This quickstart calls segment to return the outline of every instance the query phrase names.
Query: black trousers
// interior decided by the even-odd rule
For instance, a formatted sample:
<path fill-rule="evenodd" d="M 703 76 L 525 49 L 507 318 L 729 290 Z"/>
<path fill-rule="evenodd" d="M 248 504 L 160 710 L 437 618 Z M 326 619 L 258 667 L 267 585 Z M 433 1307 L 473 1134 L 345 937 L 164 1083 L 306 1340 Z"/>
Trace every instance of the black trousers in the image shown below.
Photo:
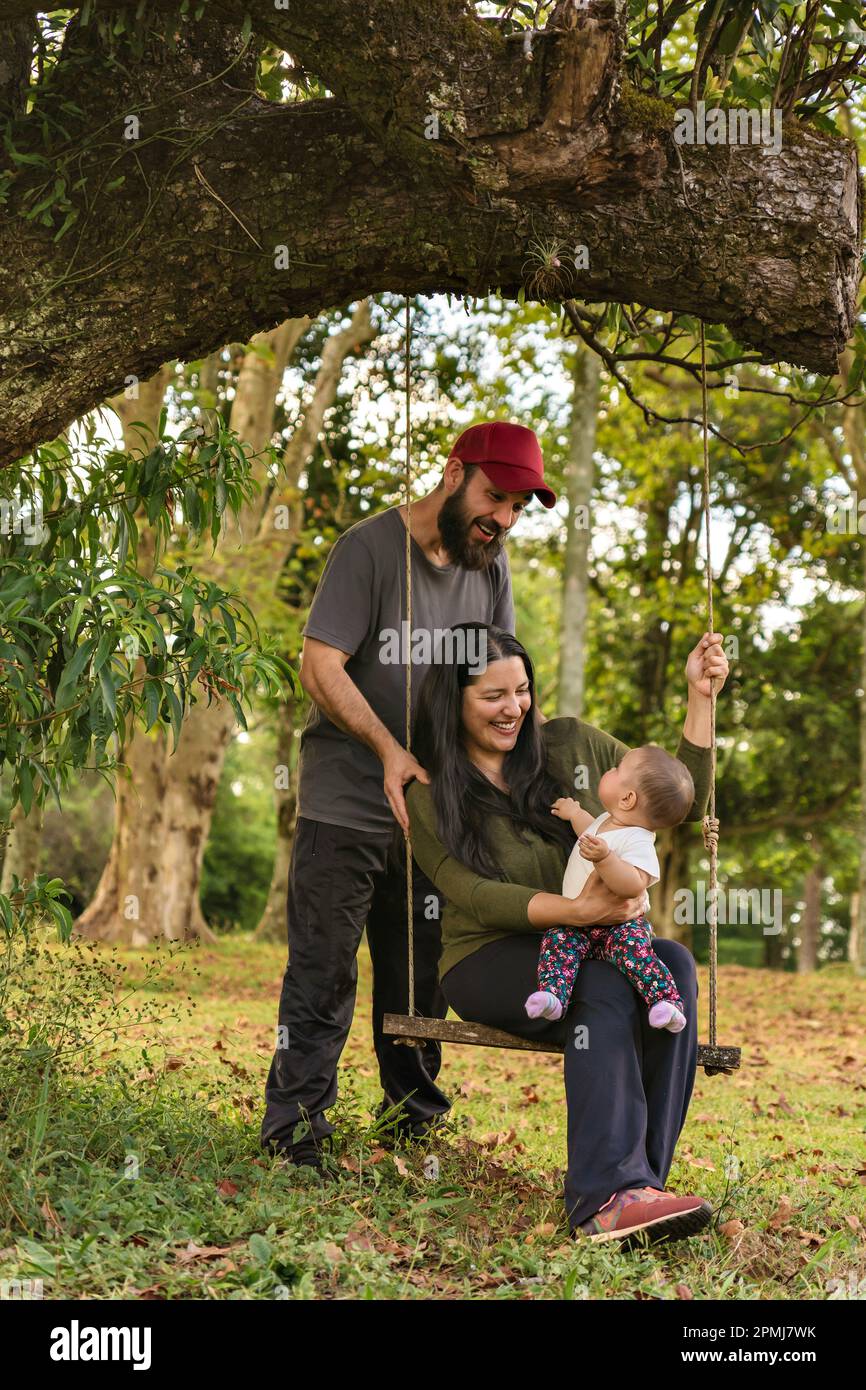
<path fill-rule="evenodd" d="M 693 1090 L 697 1057 L 697 980 L 694 958 L 680 942 L 654 937 L 653 948 L 671 971 L 686 1007 L 687 1025 L 679 1034 L 649 1028 L 647 1008 L 625 976 L 608 961 L 584 960 L 578 973 L 569 1007 L 561 1021 L 529 1020 L 523 1006 L 528 995 L 535 990 L 541 933 L 518 933 L 480 948 L 448 971 L 441 982 L 449 1004 L 462 1018 L 534 1038 L 565 1042 L 564 1075 L 567 1110 L 567 1166 L 564 1197 L 571 1228 L 595 1214 L 615 1191 L 629 1187 L 652 1187 L 663 1191 Z"/>
<path fill-rule="evenodd" d="M 373 1037 L 386 1105 L 404 1102 L 402 1126 L 406 1128 L 449 1110 L 451 1104 L 435 1083 L 441 1064 L 441 1046 L 433 1040 L 418 1048 L 402 1046 L 383 1036 L 382 1023 L 385 1012 L 408 1012 L 406 894 L 405 863 L 399 868 L 388 855 L 391 834 L 368 833 L 303 818 L 298 818 L 290 862 L 287 914 L 289 956 L 279 1003 L 277 1043 L 266 1084 L 266 1108 L 261 1130 L 262 1146 L 291 1147 L 293 1131 L 304 1120 L 317 1140 L 334 1132 L 324 1113 L 337 1100 L 337 1066 L 352 1023 L 357 983 L 357 952 L 365 925 L 373 969 Z M 448 1009 L 438 980 L 443 900 L 417 864 L 413 864 L 416 1010 L 429 1017 L 444 1017 Z"/>

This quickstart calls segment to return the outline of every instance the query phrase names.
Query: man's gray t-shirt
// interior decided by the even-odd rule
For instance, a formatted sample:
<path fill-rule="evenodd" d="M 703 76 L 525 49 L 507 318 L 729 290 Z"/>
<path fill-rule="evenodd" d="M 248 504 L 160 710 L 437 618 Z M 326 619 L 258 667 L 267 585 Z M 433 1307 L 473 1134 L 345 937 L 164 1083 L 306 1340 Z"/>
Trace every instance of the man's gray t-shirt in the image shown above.
<path fill-rule="evenodd" d="M 354 524 L 332 545 L 302 633 L 351 654 L 344 669 L 391 734 L 405 747 L 405 652 L 401 644 L 396 660 L 383 660 L 383 631 L 402 634 L 406 613 L 405 584 L 406 529 L 398 509 L 393 507 Z M 392 831 L 396 823 L 383 789 L 383 765 L 367 745 L 337 728 L 314 703 L 300 738 L 298 816 L 363 831 Z M 513 633 L 515 620 L 509 567 L 503 550 L 489 570 L 471 571 L 455 564 L 437 568 L 412 538 L 412 633 L 437 633 L 461 622 L 485 622 Z M 412 713 L 428 666 L 412 660 Z"/>

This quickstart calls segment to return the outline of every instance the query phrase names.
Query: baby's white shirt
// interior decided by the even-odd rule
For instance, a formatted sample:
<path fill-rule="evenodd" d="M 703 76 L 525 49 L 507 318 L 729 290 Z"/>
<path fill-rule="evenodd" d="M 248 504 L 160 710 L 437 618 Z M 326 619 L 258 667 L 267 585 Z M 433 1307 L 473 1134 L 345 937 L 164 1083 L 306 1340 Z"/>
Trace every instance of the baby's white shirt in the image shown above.
<path fill-rule="evenodd" d="M 654 845 L 656 833 L 640 826 L 617 827 L 606 832 L 599 828 L 610 816 L 610 812 L 605 812 L 591 823 L 583 833 L 603 836 L 608 841 L 611 850 L 627 863 L 647 872 L 650 876 L 648 887 L 660 880 L 660 868 Z M 579 896 L 589 876 L 595 868 L 595 864 L 581 856 L 579 844 L 574 844 L 564 874 L 562 894 L 570 899 Z M 648 910 L 649 898 L 645 891 L 644 911 Z"/>

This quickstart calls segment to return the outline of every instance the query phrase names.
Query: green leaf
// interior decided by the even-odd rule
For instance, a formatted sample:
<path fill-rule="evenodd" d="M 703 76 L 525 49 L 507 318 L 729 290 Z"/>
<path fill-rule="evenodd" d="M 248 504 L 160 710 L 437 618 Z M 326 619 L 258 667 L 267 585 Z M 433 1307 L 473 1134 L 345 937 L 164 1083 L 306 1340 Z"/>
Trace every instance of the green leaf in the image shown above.
<path fill-rule="evenodd" d="M 96 642 L 96 638 L 89 638 L 77 648 L 71 659 L 63 670 L 56 692 L 54 701 L 55 709 L 60 710 L 66 707 L 75 690 L 80 676 L 86 667 L 93 652 Z"/>
<path fill-rule="evenodd" d="M 253 1233 L 249 1239 L 249 1247 L 252 1258 L 257 1263 L 265 1267 L 269 1266 L 272 1256 L 272 1248 L 269 1242 L 261 1235 L 257 1233 Z"/>
<path fill-rule="evenodd" d="M 100 638 L 94 658 L 93 667 L 94 674 L 97 674 L 113 652 L 116 640 L 115 633 L 111 630 L 106 630 Z"/>
<path fill-rule="evenodd" d="M 171 725 L 174 736 L 173 753 L 176 749 L 179 741 L 183 719 L 183 710 L 178 698 L 172 687 L 166 685 L 164 691 L 165 699 L 169 709 Z"/>
<path fill-rule="evenodd" d="M 25 815 L 29 815 L 32 806 L 33 796 L 33 785 L 31 768 L 28 760 L 23 758 L 18 767 L 19 799 Z"/>
<path fill-rule="evenodd" d="M 215 507 L 217 516 L 222 516 L 225 510 L 227 501 L 227 492 L 225 482 L 222 476 L 218 476 L 215 483 Z"/>
<path fill-rule="evenodd" d="M 111 675 L 110 668 L 104 667 L 98 672 L 100 689 L 106 706 L 110 713 L 112 720 L 116 720 L 116 691 Z"/>
<path fill-rule="evenodd" d="M 53 238 L 54 243 L 59 242 L 68 230 L 71 225 L 78 219 L 78 209 L 71 209 L 67 214 L 60 228 Z"/>
<path fill-rule="evenodd" d="M 192 529 L 197 532 L 201 530 L 202 521 L 200 500 L 198 492 L 194 485 L 190 483 L 184 486 L 184 510 L 186 518 Z"/>
<path fill-rule="evenodd" d="M 156 723 L 159 718 L 161 699 L 161 693 L 159 685 L 154 680 L 145 680 L 144 695 L 146 722 L 146 726 L 148 730 Z"/>

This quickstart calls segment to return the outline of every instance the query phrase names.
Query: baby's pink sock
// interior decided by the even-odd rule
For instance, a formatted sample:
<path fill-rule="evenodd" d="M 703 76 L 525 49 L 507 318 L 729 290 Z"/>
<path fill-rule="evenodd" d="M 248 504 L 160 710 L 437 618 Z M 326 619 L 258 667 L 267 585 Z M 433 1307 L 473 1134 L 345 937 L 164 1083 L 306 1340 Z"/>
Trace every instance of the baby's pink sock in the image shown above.
<path fill-rule="evenodd" d="M 557 1020 L 562 1016 L 563 1010 L 562 1003 L 552 994 L 546 991 L 537 991 L 530 995 L 525 1004 L 526 1012 L 530 1018 L 542 1017 L 553 1020 Z"/>
<path fill-rule="evenodd" d="M 686 1019 L 684 1015 L 671 1001 L 661 1000 L 651 1007 L 649 1013 L 649 1023 L 651 1027 L 659 1029 L 663 1028 L 673 1033 L 679 1033 L 686 1025 Z"/>

